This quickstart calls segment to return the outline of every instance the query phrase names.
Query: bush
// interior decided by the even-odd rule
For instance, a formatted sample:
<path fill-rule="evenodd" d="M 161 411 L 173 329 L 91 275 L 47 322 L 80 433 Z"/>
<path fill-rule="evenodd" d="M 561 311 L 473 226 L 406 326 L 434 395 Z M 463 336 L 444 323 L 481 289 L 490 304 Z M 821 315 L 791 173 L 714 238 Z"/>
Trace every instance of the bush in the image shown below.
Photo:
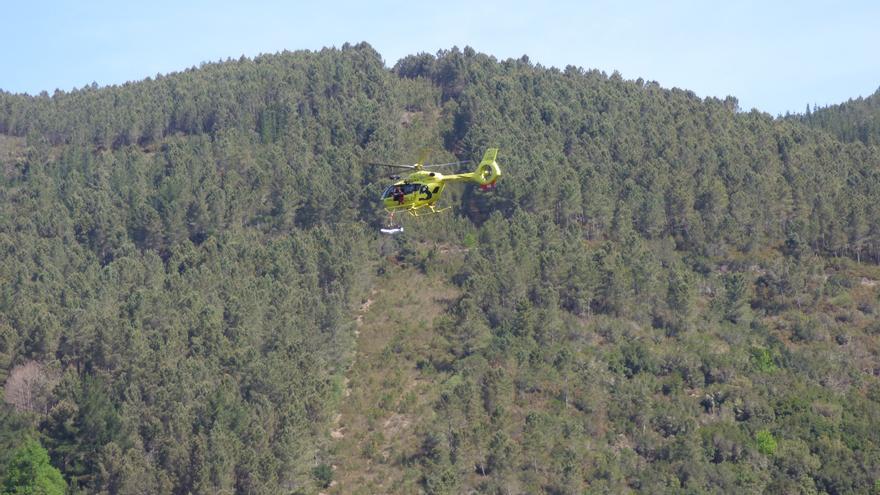
<path fill-rule="evenodd" d="M 758 431 L 755 437 L 758 449 L 762 453 L 766 455 L 771 455 L 775 454 L 777 447 L 777 441 L 767 429 Z"/>
<path fill-rule="evenodd" d="M 752 361 L 759 372 L 769 373 L 778 369 L 774 361 L 770 350 L 765 348 L 753 348 L 751 352 L 752 356 Z"/>
<path fill-rule="evenodd" d="M 329 487 L 332 481 L 333 475 L 333 471 L 332 466 L 325 463 L 323 463 L 313 468 L 312 473 L 313 476 L 321 488 L 325 488 Z"/>
<path fill-rule="evenodd" d="M 792 336 L 793 340 L 804 342 L 810 342 L 822 340 L 822 334 L 819 328 L 819 324 L 815 319 L 808 317 L 800 317 L 794 324 L 792 330 L 793 334 Z"/>

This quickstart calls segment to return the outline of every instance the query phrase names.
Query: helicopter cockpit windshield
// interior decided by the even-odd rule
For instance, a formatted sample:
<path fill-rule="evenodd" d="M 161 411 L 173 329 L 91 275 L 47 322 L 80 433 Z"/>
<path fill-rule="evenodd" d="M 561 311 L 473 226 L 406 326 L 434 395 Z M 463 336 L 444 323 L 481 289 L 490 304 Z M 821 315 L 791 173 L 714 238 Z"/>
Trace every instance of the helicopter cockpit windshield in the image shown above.
<path fill-rule="evenodd" d="M 421 184 L 404 184 L 400 185 L 393 185 L 386 188 L 381 197 L 383 199 L 393 197 L 395 193 L 399 194 L 408 195 L 414 192 L 419 190 Z"/>

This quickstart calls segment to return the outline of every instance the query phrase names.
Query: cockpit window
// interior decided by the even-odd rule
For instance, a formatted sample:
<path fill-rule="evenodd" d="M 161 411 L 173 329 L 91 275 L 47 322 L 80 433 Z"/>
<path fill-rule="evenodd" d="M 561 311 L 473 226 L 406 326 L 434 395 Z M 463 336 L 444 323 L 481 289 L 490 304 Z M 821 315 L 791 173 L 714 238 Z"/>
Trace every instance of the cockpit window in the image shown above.
<path fill-rule="evenodd" d="M 404 195 L 408 195 L 420 190 L 421 184 L 403 184 L 401 185 L 393 185 L 386 188 L 382 195 L 383 199 L 387 198 L 392 197 L 397 189 L 400 189 Z"/>

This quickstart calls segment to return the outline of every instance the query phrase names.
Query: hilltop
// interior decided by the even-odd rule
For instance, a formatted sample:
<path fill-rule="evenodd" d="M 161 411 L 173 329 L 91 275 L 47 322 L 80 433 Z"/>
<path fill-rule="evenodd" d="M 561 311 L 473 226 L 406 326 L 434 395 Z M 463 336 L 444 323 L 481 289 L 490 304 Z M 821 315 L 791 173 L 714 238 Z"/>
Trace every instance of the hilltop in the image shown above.
<path fill-rule="evenodd" d="M 801 122 L 811 127 L 828 131 L 841 140 L 846 142 L 859 141 L 867 145 L 880 145 L 880 88 L 874 93 L 865 98 L 859 97 L 840 104 L 819 108 L 808 108 L 806 114 L 787 117 Z"/>

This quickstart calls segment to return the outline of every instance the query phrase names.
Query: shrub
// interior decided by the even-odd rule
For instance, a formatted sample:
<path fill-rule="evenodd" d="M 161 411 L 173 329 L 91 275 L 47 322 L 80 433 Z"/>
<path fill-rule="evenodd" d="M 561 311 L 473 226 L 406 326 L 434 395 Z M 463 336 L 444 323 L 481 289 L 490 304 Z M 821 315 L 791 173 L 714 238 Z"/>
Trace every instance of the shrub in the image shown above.
<path fill-rule="evenodd" d="M 313 476 L 318 483 L 320 487 L 325 488 L 329 487 L 332 481 L 333 475 L 333 470 L 331 466 L 325 463 L 323 463 L 313 468 L 312 473 Z"/>
<path fill-rule="evenodd" d="M 777 446 L 777 441 L 768 430 L 764 429 L 757 432 L 755 437 L 757 444 L 758 450 L 765 455 L 772 455 L 776 452 Z"/>

